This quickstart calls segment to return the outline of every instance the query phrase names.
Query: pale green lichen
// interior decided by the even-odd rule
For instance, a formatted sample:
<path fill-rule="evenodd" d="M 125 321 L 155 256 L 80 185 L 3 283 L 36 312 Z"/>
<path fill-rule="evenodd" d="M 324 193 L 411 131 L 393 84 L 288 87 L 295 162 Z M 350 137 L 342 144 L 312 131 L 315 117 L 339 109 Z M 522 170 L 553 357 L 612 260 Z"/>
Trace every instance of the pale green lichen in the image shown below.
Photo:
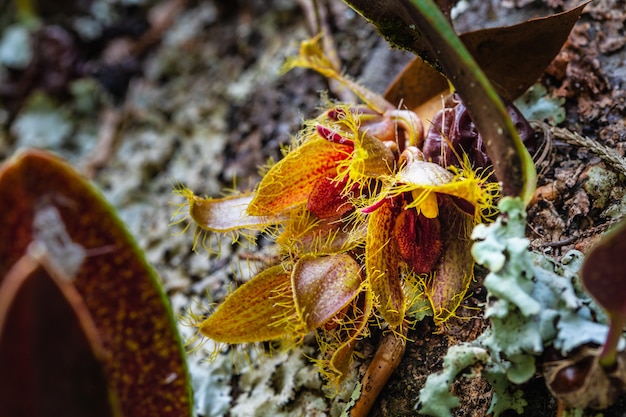
<path fill-rule="evenodd" d="M 451 347 L 444 359 L 443 371 L 429 376 L 424 387 L 420 393 L 420 402 L 418 405 L 422 414 L 437 416 L 451 416 L 450 409 L 454 408 L 460 405 L 459 398 L 451 394 L 447 388 L 451 385 L 457 374 L 466 368 L 480 362 L 484 363 L 490 360 L 488 353 L 485 349 L 467 344 L 462 344 Z M 441 387 L 446 387 L 446 389 L 441 389 Z"/>
<path fill-rule="evenodd" d="M 11 126 L 11 133 L 15 136 L 17 144 L 21 147 L 35 147 L 53 149 L 59 149 L 70 136 L 74 127 L 69 112 L 65 109 L 59 108 L 52 99 L 42 93 L 36 93 L 31 96 Z"/>
<path fill-rule="evenodd" d="M 316 352 L 309 340 L 303 346 L 299 346 L 287 351 L 273 351 L 270 355 L 262 346 L 254 345 L 240 346 L 236 351 L 231 348 L 228 352 L 214 352 L 209 367 L 206 360 L 212 349 L 220 348 L 209 340 L 191 354 L 189 358 L 191 379 L 194 395 L 195 414 L 202 417 L 220 417 L 224 416 L 241 417 L 271 416 L 282 417 L 339 417 L 351 400 L 355 401 L 360 396 L 361 390 L 352 390 L 357 384 L 358 371 L 353 367 L 334 398 L 329 398 L 317 369 L 310 364 L 309 358 L 315 356 Z M 181 326 L 183 332 L 189 334 L 189 328 Z"/>
<path fill-rule="evenodd" d="M 612 194 L 615 187 L 619 185 L 619 179 L 617 174 L 611 170 L 599 165 L 595 165 L 587 169 L 586 172 L 587 179 L 583 185 L 584 190 L 592 197 L 593 203 L 592 208 L 604 209 L 612 199 Z"/>
<path fill-rule="evenodd" d="M 197 358 L 188 358 L 189 369 L 194 395 L 194 406 L 196 415 L 207 417 L 218 417 L 227 414 L 231 404 L 232 399 L 231 394 L 231 380 L 234 367 L 231 360 L 225 354 L 214 362 L 211 367 L 207 367 L 205 362 L 197 360 Z"/>
<path fill-rule="evenodd" d="M 565 99 L 561 97 L 551 97 L 544 86 L 539 83 L 531 87 L 522 97 L 518 98 L 515 102 L 516 107 L 520 110 L 526 119 L 530 120 L 545 121 L 551 125 L 555 126 L 561 123 L 565 120 L 565 111 L 564 107 Z"/>
<path fill-rule="evenodd" d="M 603 344 L 608 330 L 606 318 L 601 309 L 583 292 L 576 274 L 582 263 L 582 253 L 575 251 L 570 252 L 558 263 L 542 255 L 528 251 L 528 241 L 525 237 L 526 217 L 523 204 L 519 199 L 503 198 L 499 206 L 502 215 L 492 225 L 477 225 L 472 236 L 477 240 L 472 252 L 477 262 L 491 270 L 483 283 L 489 294 L 485 314 L 492 325 L 474 341 L 452 347 L 445 356 L 443 371 L 429 376 L 424 387 L 420 392 L 419 410 L 421 414 L 442 417 L 451 417 L 451 409 L 460 405 L 460 401 L 448 391 L 456 376 L 465 369 L 479 363 L 483 365 L 482 374 L 494 389 L 490 411 L 496 417 L 509 408 L 522 413 L 526 403 L 516 385 L 528 381 L 535 373 L 535 358 L 543 353 L 545 347 L 552 346 L 565 354 L 577 347 L 589 343 Z M 621 339 L 620 350 L 625 345 Z"/>
<path fill-rule="evenodd" d="M 296 393 L 304 388 L 312 389 L 321 391 L 321 380 L 314 369 L 307 366 L 307 361 L 302 347 L 297 347 L 291 352 L 282 352 L 260 358 L 255 357 L 256 353 L 252 350 L 249 365 L 243 368 L 238 383 L 241 393 L 235 401 L 235 405 L 229 410 L 231 416 L 251 417 L 256 416 L 287 416 L 298 415 L 305 408 L 308 415 L 321 415 L 327 408 L 326 402 L 321 397 L 296 397 Z M 295 400 L 298 404 L 289 404 Z"/>
<path fill-rule="evenodd" d="M 5 29 L 0 38 L 0 66 L 9 67 L 15 69 L 23 69 L 30 64 L 33 55 L 30 38 L 30 32 L 24 25 L 11 25 Z"/>
<path fill-rule="evenodd" d="M 361 397 L 362 391 L 362 386 L 363 386 L 361 382 L 357 382 L 357 383 L 348 402 L 345 407 L 340 417 L 350 417 L 349 414 L 352 407 L 356 404 L 357 400 Z"/>

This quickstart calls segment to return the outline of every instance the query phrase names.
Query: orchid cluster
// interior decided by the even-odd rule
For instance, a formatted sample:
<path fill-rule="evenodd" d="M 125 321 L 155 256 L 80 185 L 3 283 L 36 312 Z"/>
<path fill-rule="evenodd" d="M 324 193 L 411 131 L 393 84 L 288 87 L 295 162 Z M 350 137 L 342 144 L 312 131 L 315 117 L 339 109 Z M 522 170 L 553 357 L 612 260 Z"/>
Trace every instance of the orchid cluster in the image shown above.
<path fill-rule="evenodd" d="M 471 159 L 465 154 L 455 154 L 458 165 L 444 166 L 434 162 L 433 155 L 424 154 L 424 131 L 419 117 L 411 110 L 400 110 L 382 98 L 341 75 L 326 58 L 315 40 L 303 42 L 299 56 L 288 61 L 288 68 L 303 67 L 310 68 L 339 81 L 356 93 L 364 103 L 359 105 L 328 102 L 320 117 L 307 122 L 282 160 L 269 168 L 254 191 L 223 198 L 201 198 L 182 186 L 175 191 L 187 199 L 176 214 L 195 226 L 197 242 L 207 233 L 231 234 L 265 232 L 274 240 L 279 254 L 278 260 L 238 288 L 208 317 L 197 323 L 200 333 L 218 342 L 233 344 L 278 340 L 297 343 L 315 330 L 324 358 L 318 361 L 321 373 L 331 382 L 339 382 L 348 370 L 357 340 L 368 335 L 370 324 L 403 334 L 411 320 L 407 313 L 416 302 L 427 300 L 437 325 L 452 317 L 463 299 L 473 276 L 470 234 L 474 225 L 493 215 L 499 185 L 487 180 L 490 172 L 473 169 Z M 456 152 L 449 145 L 443 151 Z"/>

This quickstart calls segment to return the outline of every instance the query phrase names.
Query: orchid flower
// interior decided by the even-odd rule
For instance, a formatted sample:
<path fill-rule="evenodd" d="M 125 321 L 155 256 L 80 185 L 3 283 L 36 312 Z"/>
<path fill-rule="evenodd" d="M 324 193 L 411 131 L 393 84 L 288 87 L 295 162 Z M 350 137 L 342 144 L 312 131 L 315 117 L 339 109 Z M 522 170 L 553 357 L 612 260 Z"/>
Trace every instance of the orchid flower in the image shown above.
<path fill-rule="evenodd" d="M 267 232 L 275 239 L 280 261 L 260 272 L 236 290 L 207 318 L 198 323 L 200 333 L 218 342 L 233 344 L 278 340 L 291 344 L 300 342 L 306 334 L 316 331 L 324 358 L 317 361 L 320 371 L 332 382 L 338 383 L 349 367 L 356 341 L 367 335 L 369 323 L 388 327 L 401 334 L 406 321 L 406 312 L 416 300 L 413 283 L 420 282 L 425 295 L 431 303 L 436 323 L 441 324 L 452 315 L 462 300 L 473 275 L 473 265 L 469 245 L 470 228 L 492 210 L 498 187 L 474 172 L 467 161 L 461 168 L 447 168 L 424 160 L 420 148 L 424 130 L 416 114 L 408 110 L 397 110 L 382 98 L 337 73 L 313 41 L 303 43 L 300 56 L 288 64 L 312 68 L 352 89 L 365 103 L 360 105 L 329 103 L 319 117 L 308 122 L 282 160 L 269 168 L 254 192 L 217 199 L 199 197 L 182 186 L 175 191 L 187 200 L 176 212 L 196 228 L 196 245 L 202 235 L 213 233 Z M 376 314 L 384 320 L 371 320 Z"/>
<path fill-rule="evenodd" d="M 473 260 L 470 253 L 470 234 L 474 225 L 484 220 L 493 210 L 493 200 L 497 195 L 497 184 L 489 183 L 470 168 L 466 157 L 463 171 L 452 167 L 448 169 L 424 160 L 422 152 L 415 147 L 408 147 L 401 155 L 399 163 L 401 168 L 395 176 L 393 185 L 373 204 L 361 210 L 369 216 L 368 223 L 365 261 L 367 274 L 372 283 L 373 291 L 380 296 L 380 313 L 390 325 L 399 325 L 404 319 L 404 308 L 406 304 L 402 287 L 402 275 L 411 274 L 424 275 L 424 293 L 430 302 L 436 324 L 441 324 L 451 317 L 463 298 L 473 276 Z"/>

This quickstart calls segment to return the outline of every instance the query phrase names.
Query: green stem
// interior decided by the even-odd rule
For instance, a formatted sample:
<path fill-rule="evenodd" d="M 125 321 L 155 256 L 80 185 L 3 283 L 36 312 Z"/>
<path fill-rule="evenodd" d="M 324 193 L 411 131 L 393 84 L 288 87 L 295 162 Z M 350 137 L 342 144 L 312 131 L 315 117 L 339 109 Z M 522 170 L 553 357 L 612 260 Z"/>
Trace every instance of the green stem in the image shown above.
<path fill-rule="evenodd" d="M 36 12 L 36 8 L 35 4 L 33 0 L 14 0 L 16 11 L 18 18 L 22 24 L 31 29 L 35 29 L 39 27 L 40 23 Z"/>
<path fill-rule="evenodd" d="M 488 154 L 494 166 L 495 174 L 502 183 L 504 195 L 520 196 L 527 204 L 533 195 L 536 183 L 536 170 L 531 157 L 521 140 L 502 101 L 487 78 L 443 14 L 432 0 L 409 0 L 417 12 L 410 15 L 416 24 L 417 29 L 427 42 L 435 58 L 462 98 L 484 140 Z"/>

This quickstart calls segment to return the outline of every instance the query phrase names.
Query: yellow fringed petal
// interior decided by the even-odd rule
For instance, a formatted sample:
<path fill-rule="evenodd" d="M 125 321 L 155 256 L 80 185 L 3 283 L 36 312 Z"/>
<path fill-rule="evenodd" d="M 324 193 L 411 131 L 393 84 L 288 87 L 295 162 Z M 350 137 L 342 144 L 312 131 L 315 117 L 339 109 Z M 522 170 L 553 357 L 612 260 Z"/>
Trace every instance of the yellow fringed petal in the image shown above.
<path fill-rule="evenodd" d="M 452 196 L 465 201 L 473 207 L 475 222 L 480 221 L 483 210 L 487 212 L 493 212 L 493 199 L 497 196 L 498 187 L 497 183 L 489 183 L 470 168 L 467 160 L 461 171 L 457 169 L 453 172 L 436 164 L 417 159 L 413 159 L 408 161 L 396 176 L 396 184 L 391 189 L 389 194 L 395 196 L 408 192 L 412 194 L 413 200 L 405 208 L 415 208 L 425 216 L 432 219 L 438 215 L 437 201 L 436 194 Z"/>
<path fill-rule="evenodd" d="M 473 219 L 459 211 L 449 199 L 445 199 L 440 206 L 441 214 L 439 218 L 441 222 L 441 237 L 443 248 L 441 257 L 433 272 L 426 281 L 424 292 L 432 307 L 435 324 L 440 325 L 454 316 L 455 312 L 464 298 L 473 277 L 474 262 L 471 252 L 472 241 L 469 236 L 473 226 Z"/>
<path fill-rule="evenodd" d="M 384 176 L 388 176 L 392 174 L 395 167 L 395 159 L 393 154 L 385 145 L 385 144 L 376 138 L 366 133 L 362 135 L 359 140 L 355 141 L 355 148 L 351 164 L 350 171 L 351 177 L 362 178 L 362 177 L 371 178 L 378 178 Z"/>
<path fill-rule="evenodd" d="M 295 318 L 295 307 L 291 287 L 291 273 L 286 271 L 279 265 L 270 268 L 260 273 L 244 284 L 226 298 L 213 314 L 199 325 L 200 333 L 218 342 L 234 344 L 266 341 L 295 336 L 292 330 L 299 325 Z"/>
<path fill-rule="evenodd" d="M 340 83 L 357 95 L 363 102 L 376 111 L 381 114 L 388 110 L 393 110 L 396 108 L 381 96 L 371 91 L 355 82 L 340 74 L 339 70 L 335 67 L 325 54 L 320 45 L 321 34 L 313 39 L 302 41 L 298 56 L 288 58 L 282 69 L 285 72 L 298 67 L 312 69 L 330 79 L 333 79 Z"/>
<path fill-rule="evenodd" d="M 247 209 L 255 194 L 247 194 L 217 199 L 209 198 L 202 198 L 195 195 L 189 189 L 182 189 L 175 192 L 187 198 L 189 207 L 189 216 L 196 225 L 203 229 L 219 233 L 225 233 L 242 229 L 260 230 L 272 225 L 278 224 L 287 220 L 287 217 L 277 216 L 251 216 L 247 214 Z"/>
<path fill-rule="evenodd" d="M 436 193 L 428 190 L 422 189 L 412 191 L 413 201 L 404 208 L 406 209 L 410 209 L 414 207 L 417 209 L 418 214 L 421 213 L 426 217 L 431 219 L 437 217 L 439 213 L 438 201 Z"/>
<path fill-rule="evenodd" d="M 281 233 L 276 237 L 276 241 L 286 253 L 297 255 L 303 254 L 324 255 L 344 253 L 364 244 L 366 233 L 366 224 L 363 222 L 347 224 L 336 219 L 326 219 L 320 220 L 308 211 L 303 209 L 301 213 L 293 213 L 289 222 L 285 224 Z"/>
<path fill-rule="evenodd" d="M 434 187 L 442 186 L 453 181 L 454 177 L 454 174 L 446 169 L 437 164 L 416 159 L 407 162 L 405 166 L 399 171 L 396 178 L 397 182 L 413 186 L 417 188 Z"/>
<path fill-rule="evenodd" d="M 350 158 L 346 159 L 339 164 L 338 173 L 338 180 L 343 178 L 347 175 L 349 179 L 346 185 L 346 190 L 350 190 L 356 182 L 362 188 L 370 179 L 386 179 L 391 180 L 393 173 L 396 168 L 396 162 L 393 152 L 380 140 L 366 132 L 361 131 L 360 120 L 361 116 L 359 113 L 355 114 L 349 109 L 344 109 L 343 116 L 339 121 L 334 122 L 340 125 L 342 130 L 354 142 L 354 148 Z"/>
<path fill-rule="evenodd" d="M 300 45 L 299 54 L 296 56 L 288 57 L 282 68 L 283 73 L 298 67 L 312 69 L 324 76 L 331 79 L 336 79 L 341 77 L 341 76 L 330 60 L 324 53 L 320 45 L 321 34 L 314 38 L 302 41 Z"/>
<path fill-rule="evenodd" d="M 254 216 L 280 215 L 307 203 L 310 194 L 316 183 L 323 178 L 335 178 L 337 174 L 337 167 L 340 161 L 344 160 L 350 156 L 352 152 L 351 146 L 332 143 L 324 139 L 319 138 L 305 142 L 291 152 L 283 159 L 271 168 L 265 175 L 247 209 L 248 214 Z"/>
<path fill-rule="evenodd" d="M 338 254 L 323 257 L 311 256 L 305 256 L 295 264 L 292 274 L 292 285 L 297 313 L 306 324 L 308 329 L 312 330 L 321 326 L 338 314 L 360 293 L 362 280 L 359 264 L 348 254 Z"/>
<path fill-rule="evenodd" d="M 366 272 L 372 286 L 372 290 L 378 298 L 379 310 L 383 318 L 393 327 L 400 325 L 404 319 L 405 309 L 405 301 L 399 273 L 399 256 L 393 240 L 394 221 L 398 214 L 398 210 L 394 208 L 390 201 L 386 201 L 376 210 L 369 215 L 366 243 Z"/>
<path fill-rule="evenodd" d="M 348 373 L 357 340 L 367 335 L 368 330 L 367 325 L 373 309 L 373 302 L 374 296 L 370 287 L 366 285 L 358 298 L 353 301 L 346 316 L 342 319 L 338 328 L 331 331 L 324 332 L 318 339 L 321 351 L 326 359 L 321 359 L 316 361 L 321 373 L 328 379 L 330 389 L 336 389 L 343 379 Z"/>

